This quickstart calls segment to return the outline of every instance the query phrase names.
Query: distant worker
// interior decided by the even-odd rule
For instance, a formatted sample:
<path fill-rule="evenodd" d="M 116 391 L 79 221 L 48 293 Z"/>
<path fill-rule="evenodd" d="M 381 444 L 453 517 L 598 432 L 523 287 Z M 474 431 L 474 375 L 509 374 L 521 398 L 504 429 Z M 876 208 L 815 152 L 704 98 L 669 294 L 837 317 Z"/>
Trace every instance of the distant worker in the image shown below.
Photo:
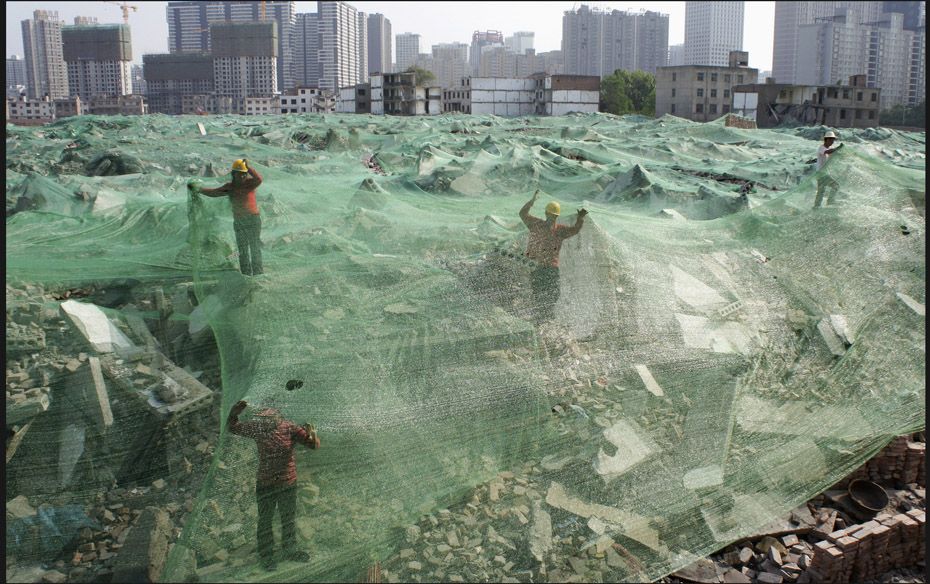
<path fill-rule="evenodd" d="M 232 164 L 231 181 L 215 189 L 204 189 L 194 182 L 188 184 L 188 188 L 193 192 L 213 197 L 229 196 L 234 219 L 234 229 L 239 255 L 240 269 L 243 275 L 263 275 L 263 268 L 260 236 L 261 232 L 261 218 L 257 205 L 255 191 L 262 183 L 262 176 L 244 159 L 238 159 Z"/>
<path fill-rule="evenodd" d="M 532 216 L 529 212 L 538 197 L 538 188 L 532 197 L 522 208 L 519 213 L 520 217 L 529 230 L 529 237 L 525 256 L 537 263 L 532 275 L 532 290 L 537 322 L 552 320 L 554 307 L 559 298 L 560 292 L 559 269 L 559 255 L 563 241 L 579 233 L 588 212 L 583 208 L 578 210 L 576 222 L 573 226 L 560 225 L 556 223 L 560 213 L 560 206 L 558 202 L 552 201 L 545 207 L 546 220 Z"/>
<path fill-rule="evenodd" d="M 281 524 L 281 547 L 284 551 L 284 560 L 306 562 L 311 558 L 306 551 L 298 550 L 295 528 L 297 493 L 294 447 L 298 443 L 312 449 L 320 448 L 320 441 L 312 425 L 299 426 L 285 419 L 277 409 L 266 408 L 256 413 L 253 420 L 241 422 L 237 418 L 248 405 L 245 401 L 238 401 L 229 412 L 227 423 L 231 433 L 251 438 L 257 442 L 259 458 L 256 486 L 256 496 L 258 512 L 257 529 L 257 544 L 260 561 L 263 568 L 272 571 L 276 569 L 272 525 L 275 509 L 279 512 Z"/>
<path fill-rule="evenodd" d="M 829 191 L 826 204 L 830 204 L 833 200 L 840 186 L 833 177 L 826 173 L 822 173 L 817 175 L 817 191 L 814 204 L 815 209 L 820 207 L 825 194 Z M 816 171 L 821 171 L 829 158 L 833 153 L 842 148 L 843 144 L 840 144 L 834 148 L 832 146 L 836 139 L 836 134 L 832 131 L 827 131 L 824 136 L 824 143 L 819 147 L 816 162 Z"/>

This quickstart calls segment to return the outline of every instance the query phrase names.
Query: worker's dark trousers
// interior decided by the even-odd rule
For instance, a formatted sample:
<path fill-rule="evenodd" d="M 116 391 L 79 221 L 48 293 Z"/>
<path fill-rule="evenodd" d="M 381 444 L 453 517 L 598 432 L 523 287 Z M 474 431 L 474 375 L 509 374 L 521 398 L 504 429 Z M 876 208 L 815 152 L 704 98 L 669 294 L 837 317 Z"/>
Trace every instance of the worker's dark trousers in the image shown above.
<path fill-rule="evenodd" d="M 239 253 L 240 268 L 243 275 L 257 275 L 263 273 L 261 246 L 260 236 L 261 232 L 261 215 L 249 215 L 247 216 L 234 218 L 234 230 Z"/>
<path fill-rule="evenodd" d="M 559 299 L 560 291 L 559 269 L 554 267 L 539 266 L 534 269 L 531 275 L 531 280 L 533 299 L 533 305 L 536 323 L 540 323 L 552 320 L 554 315 L 554 308 Z"/>
<path fill-rule="evenodd" d="M 272 525 L 275 509 L 278 509 L 281 523 L 282 547 L 287 555 L 296 550 L 295 520 L 296 510 L 297 485 L 285 485 L 256 486 L 256 495 L 258 511 L 257 530 L 257 546 L 260 559 L 264 562 L 270 562 L 273 558 L 274 539 Z"/>

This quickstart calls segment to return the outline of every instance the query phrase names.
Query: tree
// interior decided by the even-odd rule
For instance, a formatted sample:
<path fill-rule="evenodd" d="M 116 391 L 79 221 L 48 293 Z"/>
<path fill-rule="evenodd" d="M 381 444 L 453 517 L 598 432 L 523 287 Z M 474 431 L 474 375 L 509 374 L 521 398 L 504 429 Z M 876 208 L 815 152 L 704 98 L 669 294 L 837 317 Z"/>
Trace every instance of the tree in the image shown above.
<path fill-rule="evenodd" d="M 915 106 L 910 107 L 898 104 L 889 109 L 883 110 L 879 113 L 879 123 L 883 126 L 894 126 L 925 127 L 925 100 Z"/>
<path fill-rule="evenodd" d="M 415 84 L 419 86 L 424 86 L 435 79 L 435 76 L 432 72 L 414 65 L 409 66 L 405 72 L 415 72 Z"/>
<path fill-rule="evenodd" d="M 632 71 L 617 70 L 612 74 L 605 77 L 601 83 L 600 110 L 618 115 L 637 114 L 652 116 L 655 112 L 655 79 L 654 75 L 641 71 Z"/>

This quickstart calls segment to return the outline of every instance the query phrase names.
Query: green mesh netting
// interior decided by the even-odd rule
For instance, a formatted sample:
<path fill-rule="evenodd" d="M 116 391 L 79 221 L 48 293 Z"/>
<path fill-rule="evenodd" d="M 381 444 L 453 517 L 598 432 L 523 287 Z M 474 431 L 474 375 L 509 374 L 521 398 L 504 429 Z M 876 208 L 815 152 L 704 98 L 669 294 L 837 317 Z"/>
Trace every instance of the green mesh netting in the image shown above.
<path fill-rule="evenodd" d="M 261 571 L 255 551 L 255 443 L 224 431 L 190 518 L 161 578 L 186 582 L 209 565 L 209 581 L 355 581 L 371 565 L 412 547 L 425 565 L 391 564 L 388 579 L 495 578 L 474 548 L 495 545 L 487 529 L 465 530 L 459 546 L 409 533 L 408 526 L 445 508 L 476 514 L 488 497 L 467 498 L 502 471 L 521 477 L 523 509 L 491 520 L 496 533 L 510 533 L 506 561 L 534 581 L 543 581 L 568 558 L 609 537 L 628 553 L 594 576 L 609 581 L 656 579 L 749 534 L 846 476 L 896 435 L 924 428 L 924 189 L 925 135 L 882 129 L 842 130 L 845 145 L 818 174 L 811 163 L 825 128 L 741 130 L 714 123 L 591 114 L 551 118 L 334 116 L 70 118 L 39 129 L 7 126 L 7 207 L 7 263 L 7 282 L 74 283 L 130 278 L 147 283 L 192 279 L 222 357 L 221 423 L 236 400 L 258 407 L 272 400 L 295 423 L 314 423 L 323 442 L 320 451 L 297 449 L 299 540 L 312 557 L 308 563 L 282 562 L 275 573 Z M 583 229 L 561 251 L 561 293 L 554 322 L 534 325 L 529 265 L 519 259 L 528 236 L 516 213 L 537 187 L 542 194 L 534 213 L 558 199 L 569 225 L 582 205 L 591 212 Z M 233 159 L 243 157 L 260 170 L 265 276 L 251 279 L 238 273 L 229 204 L 221 199 L 189 199 L 185 185 L 193 176 L 218 187 Z M 830 205 L 812 210 L 818 178 L 828 175 L 840 186 Z M 305 379 L 305 387 L 287 393 L 285 381 Z"/>

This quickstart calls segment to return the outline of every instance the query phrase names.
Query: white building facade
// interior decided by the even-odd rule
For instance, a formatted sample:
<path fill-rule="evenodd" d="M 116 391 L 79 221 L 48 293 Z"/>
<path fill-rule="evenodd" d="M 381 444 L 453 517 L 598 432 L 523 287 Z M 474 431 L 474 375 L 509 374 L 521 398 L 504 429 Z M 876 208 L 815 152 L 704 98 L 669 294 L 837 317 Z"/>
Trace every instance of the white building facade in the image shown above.
<path fill-rule="evenodd" d="M 396 34 L 396 66 L 397 72 L 403 72 L 412 65 L 415 64 L 419 54 L 419 48 L 420 34 L 409 33 Z"/>
<path fill-rule="evenodd" d="M 741 51 L 743 45 L 744 1 L 704 1 L 686 1 L 684 52 L 685 65 L 728 66 L 729 51 Z"/>
<path fill-rule="evenodd" d="M 63 22 L 59 20 L 57 11 L 35 10 L 33 19 L 21 21 L 28 96 L 32 98 L 40 98 L 48 94 L 51 100 L 67 97 L 69 93 L 67 68 L 63 56 L 62 32 Z"/>

